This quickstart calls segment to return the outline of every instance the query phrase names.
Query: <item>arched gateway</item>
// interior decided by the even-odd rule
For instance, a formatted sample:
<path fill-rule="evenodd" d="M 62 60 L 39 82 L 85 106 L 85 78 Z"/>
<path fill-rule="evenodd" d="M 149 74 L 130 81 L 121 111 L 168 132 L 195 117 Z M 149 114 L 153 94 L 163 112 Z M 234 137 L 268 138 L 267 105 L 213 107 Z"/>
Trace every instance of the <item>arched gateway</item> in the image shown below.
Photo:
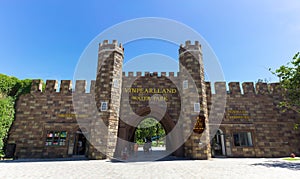
<path fill-rule="evenodd" d="M 206 151 L 210 146 L 208 139 L 208 128 L 206 128 L 204 136 L 193 132 L 194 125 L 197 119 L 197 116 L 202 115 L 207 121 L 207 107 L 206 100 L 202 100 L 206 97 L 201 47 L 199 43 L 191 44 L 188 40 L 185 45 L 179 48 L 179 73 L 175 75 L 172 73 L 167 74 L 163 72 L 159 75 L 157 72 L 151 73 L 145 72 L 142 76 L 141 72 L 125 74 L 122 70 L 123 62 L 123 47 L 115 41 L 111 44 L 105 41 L 99 45 L 97 76 L 95 87 L 95 100 L 99 114 L 107 127 L 107 134 L 109 135 L 104 136 L 102 131 L 96 127 L 92 128 L 91 143 L 94 144 L 90 154 L 91 158 L 115 157 L 119 158 L 123 148 L 130 148 L 131 143 L 134 142 L 132 136 L 138 124 L 147 116 L 156 118 L 163 126 L 167 132 L 168 149 L 174 156 L 189 157 L 199 159 L 206 159 L 210 157 L 210 152 Z M 204 145 L 200 146 L 199 141 L 201 136 L 203 137 Z M 92 121 L 92 126 L 97 126 L 99 120 Z M 103 136 L 102 143 L 98 142 L 98 136 Z"/>
<path fill-rule="evenodd" d="M 129 149 L 134 142 L 134 133 L 139 123 L 147 117 L 155 118 L 163 127 L 166 133 L 167 149 L 168 155 L 172 155 L 197 159 L 210 159 L 209 124 L 204 127 L 208 120 L 206 85 L 204 81 L 204 71 L 201 48 L 199 41 L 192 44 L 189 40 L 179 48 L 179 70 L 178 74 L 161 72 L 127 73 L 122 72 L 124 48 L 114 40 L 111 44 L 107 40 L 99 44 L 97 73 L 96 80 L 92 81 L 89 94 L 85 90 L 86 84 L 85 80 L 77 80 L 75 90 L 72 89 L 70 80 L 62 80 L 59 91 L 57 91 L 57 80 L 47 80 L 45 91 L 42 91 L 42 80 L 33 80 L 31 93 L 20 97 L 16 106 L 16 119 L 11 129 L 8 142 L 16 145 L 15 157 L 28 158 L 71 157 L 75 155 L 84 155 L 91 159 L 115 158 L 120 159 L 123 148 Z M 84 150 L 80 149 L 83 143 Z"/>

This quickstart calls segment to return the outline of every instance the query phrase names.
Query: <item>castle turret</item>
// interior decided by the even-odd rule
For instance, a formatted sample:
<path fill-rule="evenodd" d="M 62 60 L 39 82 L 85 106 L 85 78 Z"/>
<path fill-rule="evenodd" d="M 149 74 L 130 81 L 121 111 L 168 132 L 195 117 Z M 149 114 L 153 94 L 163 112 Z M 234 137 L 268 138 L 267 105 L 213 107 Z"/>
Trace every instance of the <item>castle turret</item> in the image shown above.
<path fill-rule="evenodd" d="M 208 152 L 210 149 L 209 137 L 208 118 L 207 104 L 206 91 L 206 87 L 204 79 L 204 67 L 203 63 L 201 46 L 197 40 L 193 45 L 190 41 L 186 41 L 185 45 L 181 45 L 179 51 L 180 73 L 180 77 L 182 93 L 182 104 L 186 109 L 183 110 L 184 121 L 183 132 L 184 135 L 188 135 L 192 131 L 198 131 L 194 130 L 196 125 L 197 120 L 204 120 L 204 124 L 205 128 L 204 132 L 200 134 L 196 132 L 193 132 L 185 144 L 185 155 L 192 158 L 197 159 L 205 159 L 210 158 L 210 152 Z"/>
<path fill-rule="evenodd" d="M 121 43 L 120 46 L 116 40 L 111 43 L 104 39 L 103 43 L 99 43 L 98 60 L 97 75 L 95 87 L 95 97 L 96 103 L 99 113 L 99 118 L 95 121 L 93 121 L 92 137 L 93 150 L 95 151 L 91 152 L 91 158 L 98 158 L 113 157 L 115 151 L 115 147 L 108 147 L 111 146 L 116 146 L 117 141 L 117 137 L 119 117 L 121 95 L 122 75 L 123 53 L 124 51 Z"/>

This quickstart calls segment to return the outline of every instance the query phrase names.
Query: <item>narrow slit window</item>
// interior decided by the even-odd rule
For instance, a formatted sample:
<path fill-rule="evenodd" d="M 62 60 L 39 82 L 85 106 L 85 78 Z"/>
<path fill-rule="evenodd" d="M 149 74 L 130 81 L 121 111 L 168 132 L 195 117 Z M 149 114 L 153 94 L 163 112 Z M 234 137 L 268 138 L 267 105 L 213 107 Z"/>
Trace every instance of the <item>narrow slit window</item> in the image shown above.
<path fill-rule="evenodd" d="M 184 80 L 183 83 L 183 89 L 188 89 L 188 80 Z"/>
<path fill-rule="evenodd" d="M 119 80 L 117 79 L 113 79 L 113 87 L 115 88 L 119 88 Z"/>
<path fill-rule="evenodd" d="M 194 103 L 194 112 L 200 112 L 200 103 Z"/>
<path fill-rule="evenodd" d="M 106 102 L 101 102 L 101 108 L 100 106 L 101 111 L 107 111 L 108 109 L 108 103 Z"/>

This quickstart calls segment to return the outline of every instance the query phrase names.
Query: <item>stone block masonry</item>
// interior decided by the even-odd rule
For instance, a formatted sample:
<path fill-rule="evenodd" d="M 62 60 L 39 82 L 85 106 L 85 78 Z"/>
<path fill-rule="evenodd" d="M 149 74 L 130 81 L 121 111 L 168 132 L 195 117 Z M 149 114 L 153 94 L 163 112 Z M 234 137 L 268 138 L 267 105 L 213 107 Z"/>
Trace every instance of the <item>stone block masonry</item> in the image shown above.
<path fill-rule="evenodd" d="M 167 150 L 174 151 L 172 155 L 194 159 L 208 159 L 217 154 L 229 157 L 278 157 L 287 156 L 292 152 L 300 156 L 299 130 L 293 130 L 293 124 L 299 121 L 300 115 L 288 110 L 284 112 L 278 106 L 282 98 L 282 92 L 277 83 L 273 84 L 245 82 L 241 84 L 237 82 L 226 83 L 221 81 L 214 84 L 204 81 L 204 70 L 201 46 L 197 41 L 193 43 L 189 41 L 179 47 L 179 72 L 143 72 L 122 72 L 124 52 L 123 46 L 116 41 L 104 41 L 99 44 L 97 73 L 96 80 L 91 82 L 90 91 L 86 91 L 86 80 L 76 80 L 74 91 L 70 80 L 61 80 L 59 90 L 57 80 L 47 80 L 45 90 L 42 91 L 42 80 L 33 80 L 30 93 L 20 97 L 16 104 L 16 117 L 9 132 L 8 143 L 16 144 L 15 158 L 64 158 L 78 155 L 80 149 L 78 145 L 83 141 L 85 149 L 81 154 L 91 159 L 119 158 L 123 147 L 129 147 L 126 142 L 134 142 L 134 136 L 137 125 L 149 115 L 159 121 L 165 129 L 167 136 Z M 192 132 L 198 116 L 202 116 L 205 121 L 205 130 L 201 134 Z M 216 147 L 216 143 L 221 145 L 221 149 Z M 171 132 L 176 129 L 176 133 Z"/>

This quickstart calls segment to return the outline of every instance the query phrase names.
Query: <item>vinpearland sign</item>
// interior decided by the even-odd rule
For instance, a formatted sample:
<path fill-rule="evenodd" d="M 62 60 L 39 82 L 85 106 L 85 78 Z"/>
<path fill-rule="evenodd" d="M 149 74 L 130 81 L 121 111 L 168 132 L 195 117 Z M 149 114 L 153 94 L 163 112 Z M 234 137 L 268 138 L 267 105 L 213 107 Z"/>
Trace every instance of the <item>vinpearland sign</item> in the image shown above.
<path fill-rule="evenodd" d="M 149 100 L 156 101 L 168 101 L 169 98 L 167 97 L 170 95 L 177 94 L 177 92 L 178 92 L 176 88 L 124 88 L 125 93 L 131 94 L 130 95 L 130 99 L 134 101 L 151 101 Z"/>

